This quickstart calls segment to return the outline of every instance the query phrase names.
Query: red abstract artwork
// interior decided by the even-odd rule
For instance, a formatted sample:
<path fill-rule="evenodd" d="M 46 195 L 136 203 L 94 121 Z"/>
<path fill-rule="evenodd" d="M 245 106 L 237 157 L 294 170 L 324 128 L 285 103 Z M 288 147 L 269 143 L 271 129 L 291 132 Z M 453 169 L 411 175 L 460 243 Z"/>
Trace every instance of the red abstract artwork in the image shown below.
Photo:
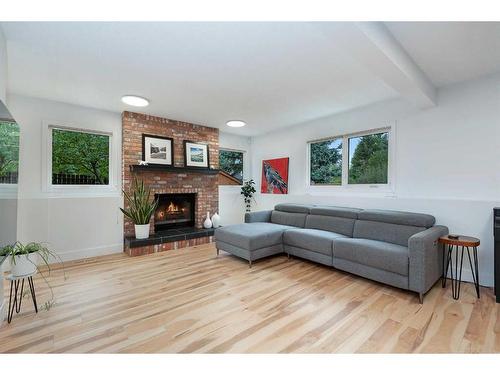
<path fill-rule="evenodd" d="M 277 158 L 279 159 L 263 160 L 262 168 L 261 189 L 261 193 L 276 194 L 288 194 L 288 178 L 289 158 Z"/>

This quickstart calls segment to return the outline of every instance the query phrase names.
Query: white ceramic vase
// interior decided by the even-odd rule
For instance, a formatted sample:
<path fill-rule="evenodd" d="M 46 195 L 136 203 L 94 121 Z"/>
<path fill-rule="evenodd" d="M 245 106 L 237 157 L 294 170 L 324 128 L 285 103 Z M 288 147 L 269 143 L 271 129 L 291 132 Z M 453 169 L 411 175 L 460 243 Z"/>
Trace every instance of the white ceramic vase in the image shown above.
<path fill-rule="evenodd" d="M 150 223 L 147 224 L 141 225 L 135 225 L 135 233 L 136 239 L 145 239 L 149 238 Z"/>
<path fill-rule="evenodd" d="M 211 218 L 213 228 L 218 228 L 220 225 L 220 217 L 217 212 Z"/>
<path fill-rule="evenodd" d="M 204 228 L 208 229 L 212 227 L 212 221 L 210 219 L 210 214 L 211 213 L 207 212 L 206 218 L 203 224 Z"/>
<path fill-rule="evenodd" d="M 37 271 L 38 255 L 37 253 L 29 253 L 31 254 L 16 255 L 14 261 L 11 256 L 9 258 L 11 266 L 11 272 L 13 276 L 17 277 L 34 274 Z"/>

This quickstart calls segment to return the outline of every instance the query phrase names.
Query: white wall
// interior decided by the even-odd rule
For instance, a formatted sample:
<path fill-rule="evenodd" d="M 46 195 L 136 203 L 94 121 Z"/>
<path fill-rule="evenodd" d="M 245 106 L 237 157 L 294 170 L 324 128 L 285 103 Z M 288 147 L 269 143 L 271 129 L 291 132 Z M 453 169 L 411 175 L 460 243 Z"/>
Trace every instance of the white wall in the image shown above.
<path fill-rule="evenodd" d="M 6 40 L 1 27 L 0 28 L 0 98 L 4 103 L 6 102 L 7 84 L 7 49 Z"/>
<path fill-rule="evenodd" d="M 500 74 L 440 89 L 438 106 L 427 110 L 417 110 L 401 101 L 386 102 L 338 115 L 302 124 L 283 130 L 252 138 L 252 175 L 260 189 L 261 163 L 263 159 L 289 156 L 289 195 L 257 194 L 258 209 L 268 209 L 280 202 L 296 202 L 326 204 L 358 207 L 406 210 L 434 214 L 439 224 L 447 225 L 451 232 L 476 236 L 482 240 L 479 250 L 480 280 L 483 285 L 493 285 L 493 261 L 492 208 L 500 204 Z M 334 188 L 309 188 L 306 183 L 307 141 L 335 135 L 382 127 L 396 121 L 395 185 L 393 194 L 356 193 Z M 470 279 L 470 273 L 464 271 L 466 279 Z"/>
<path fill-rule="evenodd" d="M 242 197 L 240 193 L 241 186 L 219 186 L 219 212 L 221 219 L 221 224 L 224 225 L 234 224 L 243 222 L 245 210 L 245 208 Z M 244 180 L 250 178 L 251 170 L 251 157 L 250 153 L 251 149 L 251 141 L 249 137 L 245 137 L 223 132 L 220 132 L 219 139 L 219 147 L 233 150 L 244 151 L 244 165 L 243 176 Z"/>
<path fill-rule="evenodd" d="M 9 95 L 9 109 L 21 128 L 18 216 L 18 239 L 23 242 L 34 241 L 47 242 L 52 250 L 56 251 L 64 260 L 78 259 L 123 251 L 123 219 L 119 209 L 123 202 L 121 195 L 121 114 L 50 101 L 14 95 Z M 83 191 L 67 193 L 53 193 L 46 191 L 46 184 L 42 174 L 45 161 L 41 154 L 44 147 L 43 130 L 48 122 L 104 131 L 112 133 L 114 138 L 112 163 L 118 163 L 115 170 L 117 185 L 115 191 L 94 195 Z"/>
<path fill-rule="evenodd" d="M 7 57 L 6 40 L 4 36 L 2 28 L 0 26 L 0 100 L 6 103 L 7 75 Z M 5 307 L 4 297 L 3 278 L 2 266 L 0 266 L 0 326 L 2 325 Z M 11 199 L 7 199 L 4 197 L 0 197 L 0 210 L 5 211 L 9 209 L 12 210 L 12 207 L 15 206 L 15 200 Z M 12 230 L 11 224 L 3 222 L 0 222 L 0 227 L 5 229 L 3 231 Z M 2 215 L 2 221 L 5 221 L 7 215 Z M 2 242 L 0 239 L 0 243 Z"/>

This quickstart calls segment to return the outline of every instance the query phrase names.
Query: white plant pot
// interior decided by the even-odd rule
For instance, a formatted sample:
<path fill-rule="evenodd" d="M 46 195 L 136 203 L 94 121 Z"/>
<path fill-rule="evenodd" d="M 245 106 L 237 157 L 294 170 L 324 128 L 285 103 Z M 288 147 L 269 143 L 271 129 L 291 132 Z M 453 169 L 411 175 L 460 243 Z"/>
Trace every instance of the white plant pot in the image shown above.
<path fill-rule="evenodd" d="M 135 225 L 135 233 L 136 239 L 145 239 L 149 238 L 150 224 L 145 224 L 143 225 Z"/>
<path fill-rule="evenodd" d="M 10 263 L 11 267 L 11 272 L 13 276 L 18 277 L 32 274 L 37 271 L 38 257 L 38 253 L 29 253 L 31 254 L 17 255 L 15 257 L 15 263 L 11 256 L 9 256 Z"/>
<path fill-rule="evenodd" d="M 220 217 L 217 212 L 212 216 L 212 218 L 211 219 L 213 227 L 214 228 L 218 228 L 220 225 Z"/>

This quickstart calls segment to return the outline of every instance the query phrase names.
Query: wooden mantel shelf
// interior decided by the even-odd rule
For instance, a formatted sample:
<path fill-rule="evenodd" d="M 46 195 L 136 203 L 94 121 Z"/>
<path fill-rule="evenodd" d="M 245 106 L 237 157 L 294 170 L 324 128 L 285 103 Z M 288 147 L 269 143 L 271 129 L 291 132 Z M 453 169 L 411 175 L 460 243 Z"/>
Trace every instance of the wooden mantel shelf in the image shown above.
<path fill-rule="evenodd" d="M 214 169 L 210 168 L 210 169 L 203 168 L 189 167 L 181 167 L 162 165 L 152 164 L 147 165 L 130 165 L 131 172 L 146 171 L 159 171 L 177 173 L 194 173 L 214 175 L 219 173 L 219 169 Z"/>

